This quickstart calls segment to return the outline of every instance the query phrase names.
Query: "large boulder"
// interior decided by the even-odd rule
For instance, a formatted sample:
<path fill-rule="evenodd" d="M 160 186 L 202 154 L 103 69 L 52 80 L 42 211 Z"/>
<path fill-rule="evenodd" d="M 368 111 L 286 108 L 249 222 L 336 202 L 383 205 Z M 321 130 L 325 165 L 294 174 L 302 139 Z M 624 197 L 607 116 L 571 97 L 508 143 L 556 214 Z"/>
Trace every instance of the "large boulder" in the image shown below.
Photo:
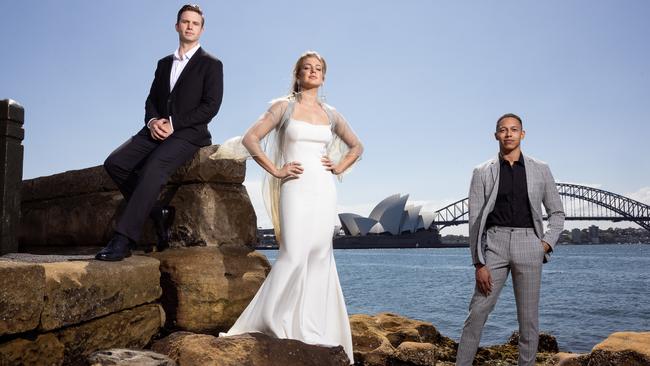
<path fill-rule="evenodd" d="M 395 364 L 416 365 L 435 365 L 437 361 L 455 361 L 455 353 L 456 343 L 449 338 L 442 336 L 432 324 L 407 318 L 392 313 L 381 313 L 374 316 L 361 314 L 351 315 L 350 320 L 352 334 L 355 362 L 363 365 L 374 366 Z"/>
<path fill-rule="evenodd" d="M 165 354 L 177 362 L 179 366 L 313 366 L 346 366 L 350 364 L 343 347 L 326 347 L 311 345 L 295 340 L 273 338 L 260 333 L 246 334 L 240 336 L 224 337 L 219 338 L 209 335 L 186 332 L 177 332 L 161 340 L 154 342 L 152 349 L 157 352 Z"/>
<path fill-rule="evenodd" d="M 218 150 L 219 145 L 212 145 L 200 149 L 190 161 L 178 169 L 176 173 L 170 178 L 169 185 L 180 185 L 184 184 L 205 182 L 212 183 L 221 183 L 240 184 L 245 181 L 246 163 L 233 160 L 213 160 L 208 157 Z"/>
<path fill-rule="evenodd" d="M 43 267 L 35 264 L 14 262 L 10 261 L 0 261 L 0 336 L 8 334 L 18 333 L 34 329 L 38 326 L 40 315 L 43 309 L 43 301 L 45 284 Z"/>
<path fill-rule="evenodd" d="M 142 256 L 134 256 L 119 262 L 75 261 L 48 263 L 41 264 L 45 271 L 45 294 L 43 310 L 41 315 L 40 330 L 52 330 L 68 325 L 75 324 L 88 320 L 157 300 L 161 296 L 159 261 L 153 258 Z"/>
<path fill-rule="evenodd" d="M 161 302 L 167 315 L 167 328 L 214 334 L 229 329 L 256 293 L 270 270 L 270 264 L 264 255 L 239 245 L 224 245 L 220 247 L 198 247 L 171 249 L 150 255 L 160 260 L 161 284 L 163 291 Z"/>
<path fill-rule="evenodd" d="M 176 216 L 171 231 L 170 246 L 175 247 L 202 246 L 218 246 L 226 244 L 246 245 L 252 248 L 257 241 L 256 230 L 256 216 L 246 189 L 243 185 L 208 183 L 198 183 L 179 186 L 175 191 L 170 204 L 176 208 Z M 146 230 L 142 241 L 150 243 L 156 242 L 153 230 Z"/>
<path fill-rule="evenodd" d="M 623 366 L 632 365 L 650 365 L 650 332 L 617 332 L 612 334 L 602 342 L 596 345 L 591 351 L 589 365 L 619 365 Z"/>

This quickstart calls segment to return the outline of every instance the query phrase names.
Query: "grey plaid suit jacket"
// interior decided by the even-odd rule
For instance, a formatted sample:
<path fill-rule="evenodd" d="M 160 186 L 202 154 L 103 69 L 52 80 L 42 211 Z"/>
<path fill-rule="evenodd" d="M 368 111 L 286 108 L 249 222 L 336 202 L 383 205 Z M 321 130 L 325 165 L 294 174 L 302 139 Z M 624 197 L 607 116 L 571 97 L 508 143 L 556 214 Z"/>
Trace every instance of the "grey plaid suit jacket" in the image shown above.
<path fill-rule="evenodd" d="M 553 177 L 547 164 L 531 157 L 524 155 L 524 162 L 526 174 L 528 194 L 534 223 L 534 229 L 537 236 L 554 248 L 559 236 L 563 229 L 565 216 L 562 203 Z M 474 169 L 470 185 L 469 200 L 469 241 L 473 264 L 485 263 L 485 223 L 488 215 L 494 208 L 498 190 L 500 169 L 498 155 L 497 157 L 479 165 Z M 543 218 L 541 208 L 542 202 L 549 218 L 547 231 L 543 232 Z M 546 253 L 544 262 L 550 260 L 550 253 Z"/>

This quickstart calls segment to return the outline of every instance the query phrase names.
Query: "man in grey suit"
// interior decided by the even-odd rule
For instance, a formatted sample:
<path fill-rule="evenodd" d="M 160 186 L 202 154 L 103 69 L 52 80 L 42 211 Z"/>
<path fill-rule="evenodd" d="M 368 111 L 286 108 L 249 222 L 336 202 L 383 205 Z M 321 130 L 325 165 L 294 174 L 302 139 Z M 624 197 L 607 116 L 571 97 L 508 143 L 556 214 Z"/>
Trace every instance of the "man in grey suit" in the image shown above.
<path fill-rule="evenodd" d="M 498 119 L 495 134 L 500 150 L 498 157 L 483 163 L 474 169 L 469 192 L 469 238 L 471 255 L 475 270 L 476 286 L 469 308 L 469 314 L 465 322 L 457 354 L 456 365 L 461 366 L 471 365 L 479 345 L 483 327 L 496 302 L 509 273 L 511 272 L 519 325 L 519 365 L 534 365 L 538 344 L 538 313 L 542 266 L 549 258 L 563 228 L 565 215 L 553 176 L 547 164 L 522 154 L 520 144 L 525 135 L 521 118 L 513 114 L 505 114 Z M 545 233 L 543 228 L 542 203 L 548 215 L 548 228 Z"/>

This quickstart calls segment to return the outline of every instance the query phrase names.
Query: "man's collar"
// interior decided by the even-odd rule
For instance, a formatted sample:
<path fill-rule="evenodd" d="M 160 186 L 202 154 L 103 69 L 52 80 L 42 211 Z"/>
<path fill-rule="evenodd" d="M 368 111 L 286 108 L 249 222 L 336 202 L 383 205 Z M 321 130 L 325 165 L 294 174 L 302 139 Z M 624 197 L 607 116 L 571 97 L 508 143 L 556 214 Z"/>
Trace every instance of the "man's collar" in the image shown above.
<path fill-rule="evenodd" d="M 192 48 L 183 55 L 183 58 L 181 58 L 179 53 L 180 47 L 175 50 L 173 54 L 174 59 L 179 61 L 188 60 L 194 55 L 201 46 L 201 45 L 197 43 L 197 45 Z"/>
<path fill-rule="evenodd" d="M 515 163 L 525 166 L 524 157 L 523 153 L 520 153 L 520 157 L 519 158 Z M 500 164 L 509 163 L 508 161 L 504 159 L 501 153 L 499 153 L 498 156 L 499 162 Z"/>

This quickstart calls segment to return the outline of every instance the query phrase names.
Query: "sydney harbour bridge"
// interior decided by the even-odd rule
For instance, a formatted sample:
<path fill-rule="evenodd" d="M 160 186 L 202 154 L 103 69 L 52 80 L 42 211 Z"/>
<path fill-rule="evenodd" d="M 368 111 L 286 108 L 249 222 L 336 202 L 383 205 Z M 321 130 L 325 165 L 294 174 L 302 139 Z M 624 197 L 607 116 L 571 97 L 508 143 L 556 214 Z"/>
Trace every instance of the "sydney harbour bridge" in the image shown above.
<path fill-rule="evenodd" d="M 580 185 L 564 183 L 556 183 L 560 195 L 562 200 L 567 220 L 598 221 L 611 221 L 615 222 L 624 221 L 633 222 L 650 231 L 650 206 L 618 194 L 595 188 Z M 464 198 L 434 212 L 433 225 L 437 226 L 439 231 L 449 226 L 468 223 L 468 198 Z"/>

